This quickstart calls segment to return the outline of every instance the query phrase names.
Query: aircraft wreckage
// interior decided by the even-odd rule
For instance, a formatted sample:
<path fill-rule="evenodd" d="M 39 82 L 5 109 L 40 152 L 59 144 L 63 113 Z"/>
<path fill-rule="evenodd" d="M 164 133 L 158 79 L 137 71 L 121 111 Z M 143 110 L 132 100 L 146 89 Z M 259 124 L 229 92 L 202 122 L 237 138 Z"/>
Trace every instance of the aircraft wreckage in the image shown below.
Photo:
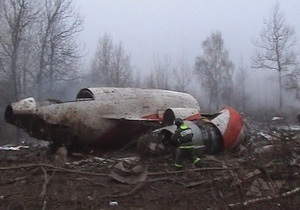
<path fill-rule="evenodd" d="M 186 93 L 166 90 L 153 89 L 100 87 L 98 88 L 85 88 L 80 90 L 76 96 L 76 100 L 67 102 L 60 102 L 56 100 L 50 100 L 39 102 L 31 97 L 14 102 L 7 106 L 5 112 L 5 121 L 22 129 L 32 137 L 42 140 L 48 141 L 53 145 L 57 146 L 64 145 L 70 150 L 84 146 L 107 149 L 121 147 L 137 139 L 144 140 L 143 136 L 150 134 L 155 140 L 159 139 L 166 146 L 165 142 L 167 142 L 171 135 L 175 131 L 176 127 L 173 122 L 176 117 L 180 117 L 184 119 L 192 129 L 194 133 L 193 140 L 197 146 L 204 147 L 208 153 L 215 153 L 221 149 L 232 149 L 242 141 L 244 137 L 244 127 L 242 117 L 237 111 L 230 107 L 226 107 L 214 114 L 201 114 L 200 106 L 194 97 Z"/>

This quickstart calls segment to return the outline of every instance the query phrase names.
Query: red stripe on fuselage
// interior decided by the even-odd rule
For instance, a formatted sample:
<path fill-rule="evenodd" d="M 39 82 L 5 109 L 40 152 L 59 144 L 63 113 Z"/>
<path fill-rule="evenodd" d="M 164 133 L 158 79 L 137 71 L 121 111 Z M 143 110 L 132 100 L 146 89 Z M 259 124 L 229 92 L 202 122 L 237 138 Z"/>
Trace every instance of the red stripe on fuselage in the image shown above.
<path fill-rule="evenodd" d="M 163 120 L 163 119 L 158 116 L 158 114 L 153 114 L 145 116 L 144 116 L 141 118 L 151 120 L 156 120 L 160 122 Z"/>
<path fill-rule="evenodd" d="M 201 117 L 200 113 L 199 113 L 192 115 L 184 119 L 187 120 L 192 121 L 201 119 Z"/>

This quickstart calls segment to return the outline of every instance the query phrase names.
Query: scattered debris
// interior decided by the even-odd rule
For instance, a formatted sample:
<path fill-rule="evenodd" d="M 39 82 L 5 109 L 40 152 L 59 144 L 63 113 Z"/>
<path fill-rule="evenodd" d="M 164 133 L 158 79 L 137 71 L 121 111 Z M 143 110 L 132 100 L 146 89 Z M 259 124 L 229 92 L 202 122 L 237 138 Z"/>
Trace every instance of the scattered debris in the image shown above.
<path fill-rule="evenodd" d="M 272 135 L 267 134 L 263 132 L 259 132 L 258 135 L 259 135 L 270 141 L 273 139 Z"/>
<path fill-rule="evenodd" d="M 118 206 L 118 202 L 114 201 L 112 201 L 108 203 L 110 204 L 108 205 L 113 206 Z"/>
<path fill-rule="evenodd" d="M 255 149 L 254 152 L 256 154 L 261 154 L 266 155 L 266 153 L 272 154 L 274 152 L 275 146 L 273 145 L 266 145 Z"/>
<path fill-rule="evenodd" d="M 145 181 L 147 177 L 148 167 L 135 161 L 125 160 L 123 160 L 115 164 L 111 170 L 110 176 L 116 180 L 122 183 L 131 184 L 135 184 L 139 182 Z"/>
<path fill-rule="evenodd" d="M 284 120 L 284 118 L 279 116 L 276 116 L 272 118 L 272 121 L 277 121 Z"/>
<path fill-rule="evenodd" d="M 261 178 L 256 178 L 253 182 L 249 190 L 247 191 L 246 195 L 251 196 L 258 196 L 260 197 L 267 194 L 268 195 L 276 196 L 280 191 L 284 183 L 285 182 L 276 180 L 271 182 L 267 182 L 265 181 Z"/>
<path fill-rule="evenodd" d="M 114 150 L 97 154 L 74 154 L 67 156 L 65 164 L 57 164 L 57 160 L 54 155 L 49 155 L 45 147 L 40 148 L 32 147 L 15 150 L 0 150 L 0 209 L 109 209 L 113 208 L 132 209 L 205 209 L 215 210 L 224 209 L 285 209 L 298 210 L 300 202 L 300 129 L 288 129 L 274 130 L 260 122 L 253 122 L 249 120 L 252 129 L 248 134 L 245 140 L 236 151 L 223 151 L 215 155 L 202 154 L 203 167 L 194 169 L 191 165 L 186 164 L 186 170 L 176 171 L 173 166 L 174 161 L 172 152 L 140 158 L 136 151 L 131 148 L 120 150 Z M 61 157 L 66 158 L 62 151 Z M 297 125 L 290 125 L 290 127 L 297 127 Z"/>
<path fill-rule="evenodd" d="M 55 159 L 60 163 L 64 164 L 67 160 L 68 152 L 65 146 L 63 146 L 59 148 L 58 149 L 55 155 Z"/>
<path fill-rule="evenodd" d="M 25 149 L 29 148 L 29 146 L 25 146 L 15 145 L 3 145 L 5 146 L 0 146 L 0 150 L 11 150 L 16 151 L 21 149 Z"/>

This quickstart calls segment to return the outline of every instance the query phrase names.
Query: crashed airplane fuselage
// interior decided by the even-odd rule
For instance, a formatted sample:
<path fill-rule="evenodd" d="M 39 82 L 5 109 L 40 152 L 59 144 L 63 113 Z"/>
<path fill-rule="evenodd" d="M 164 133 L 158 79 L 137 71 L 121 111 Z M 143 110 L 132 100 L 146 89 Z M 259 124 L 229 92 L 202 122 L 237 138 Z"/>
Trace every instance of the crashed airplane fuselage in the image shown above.
<path fill-rule="evenodd" d="M 225 107 L 215 114 L 201 114 L 200 106 L 195 98 L 189 94 L 173 91 L 154 89 L 124 88 L 114 88 L 102 87 L 98 88 L 87 88 L 81 89 L 78 93 L 75 101 L 67 102 L 59 102 L 55 100 L 49 100 L 42 102 L 38 102 L 32 97 L 14 102 L 7 106 L 5 113 L 5 121 L 25 130 L 31 137 L 51 142 L 56 148 L 64 144 L 70 151 L 76 147 L 89 146 L 93 148 L 115 148 L 123 146 L 135 139 L 142 139 L 145 134 L 159 134 L 165 142 L 169 140 L 176 127 L 173 123 L 175 118 L 179 117 L 185 120 L 193 130 L 194 134 L 193 140 L 197 146 L 204 146 L 207 152 L 213 154 L 217 152 L 221 149 L 231 149 L 238 145 L 244 138 L 244 127 L 242 117 L 237 111 L 230 107 Z"/>
<path fill-rule="evenodd" d="M 24 130 L 32 137 L 58 144 L 75 145 L 87 145 L 106 148 L 112 148 L 122 146 L 126 144 L 131 140 L 138 137 L 147 131 L 156 129 L 163 125 L 167 125 L 174 120 L 174 116 L 180 116 L 188 120 L 195 120 L 200 119 L 200 108 L 195 98 L 188 94 L 179 92 L 165 90 L 151 89 L 125 88 L 111 88 L 103 87 L 99 88 L 87 88 L 81 89 L 78 93 L 75 101 L 67 102 L 59 102 L 52 100 L 42 102 L 38 102 L 32 97 L 14 102 L 7 106 L 5 113 L 5 121 Z M 164 117 L 165 112 L 172 118 Z"/>

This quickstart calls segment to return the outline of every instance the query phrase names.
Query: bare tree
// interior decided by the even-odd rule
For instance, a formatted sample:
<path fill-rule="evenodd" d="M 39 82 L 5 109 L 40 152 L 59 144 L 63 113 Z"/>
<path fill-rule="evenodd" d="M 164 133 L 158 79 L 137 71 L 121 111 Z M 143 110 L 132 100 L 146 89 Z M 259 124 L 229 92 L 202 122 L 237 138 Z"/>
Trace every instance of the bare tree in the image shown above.
<path fill-rule="evenodd" d="M 150 74 L 146 79 L 146 84 L 147 88 L 162 89 L 169 89 L 171 88 L 170 79 L 171 81 L 171 76 L 170 76 L 172 72 L 171 69 L 171 60 L 170 56 L 165 55 L 162 59 L 159 54 L 156 54 L 154 57 L 153 63 L 154 63 L 153 69 L 152 69 Z"/>
<path fill-rule="evenodd" d="M 27 0 L 6 0 L 8 1 L 3 1 L 1 5 L 0 22 L 2 33 L 0 37 L 0 41 L 1 49 L 0 47 L 1 67 L 1 75 L 8 79 L 12 82 L 13 96 L 14 99 L 18 99 L 22 95 L 21 74 L 21 70 L 25 68 L 24 65 L 22 68 L 22 62 L 21 58 L 25 52 L 24 48 L 26 41 L 26 32 L 31 26 L 37 18 L 38 11 L 34 8 L 35 2 Z"/>
<path fill-rule="evenodd" d="M 157 89 L 157 86 L 155 80 L 155 76 L 153 72 L 150 72 L 150 76 L 149 74 L 145 79 L 145 86 L 146 88 Z"/>
<path fill-rule="evenodd" d="M 283 72 L 288 72 L 290 67 L 296 66 L 296 57 L 293 51 L 293 46 L 295 43 L 294 31 L 292 27 L 288 24 L 284 15 L 279 9 L 279 4 L 277 3 L 274 8 L 270 17 L 268 20 L 264 20 L 264 26 L 262 31 L 261 31 L 259 39 L 253 43 L 257 50 L 255 54 L 252 59 L 252 67 L 260 69 L 274 70 L 278 72 L 279 99 L 279 109 L 282 110 L 283 100 L 283 85 L 282 78 L 284 77 Z"/>
<path fill-rule="evenodd" d="M 209 110 L 213 102 L 218 110 L 219 106 L 222 100 L 226 103 L 230 103 L 232 95 L 233 90 L 232 77 L 234 67 L 233 63 L 229 60 L 229 56 L 228 52 L 224 47 L 224 43 L 220 32 L 215 32 L 210 35 L 206 40 L 202 42 L 202 47 L 204 51 L 204 55 L 196 58 L 195 71 L 199 79 L 209 98 Z"/>
<path fill-rule="evenodd" d="M 130 56 L 126 54 L 123 48 L 121 43 L 115 46 L 114 46 L 112 38 L 107 34 L 99 39 L 98 47 L 94 58 L 92 62 L 91 70 L 91 74 L 92 78 L 91 80 L 93 84 L 103 86 L 122 87 L 126 87 L 131 86 L 133 81 L 132 74 L 132 68 L 130 64 Z"/>
<path fill-rule="evenodd" d="M 96 85 L 105 86 L 109 86 L 110 84 L 109 72 L 111 68 L 113 56 L 113 47 L 112 38 L 107 34 L 104 35 L 104 36 L 100 38 L 98 44 L 96 53 L 94 58 L 92 62 L 91 71 L 91 77 L 92 82 Z"/>
<path fill-rule="evenodd" d="M 162 89 L 170 89 L 170 83 L 171 65 L 171 60 L 170 56 L 165 55 L 162 59 L 159 55 L 158 53 L 154 59 L 154 72 L 156 84 L 157 88 Z"/>
<path fill-rule="evenodd" d="M 243 58 L 241 57 L 239 65 L 238 70 L 236 73 L 236 78 L 234 91 L 236 100 L 235 99 L 235 104 L 237 104 L 237 106 L 241 111 L 245 112 L 246 108 L 246 102 L 247 98 L 246 89 L 246 81 L 248 76 L 247 73 L 246 69 L 244 65 Z"/>
<path fill-rule="evenodd" d="M 175 85 L 175 89 L 182 92 L 186 92 L 188 86 L 192 80 L 192 76 L 193 72 L 192 68 L 190 67 L 184 54 L 178 58 L 177 61 L 177 65 L 174 67 L 173 72 L 174 79 Z"/>
<path fill-rule="evenodd" d="M 135 87 L 140 88 L 142 84 L 141 83 L 141 73 L 140 69 L 135 69 L 134 79 L 134 83 L 133 87 Z"/>
<path fill-rule="evenodd" d="M 114 49 L 112 66 L 111 73 L 111 86 L 118 87 L 127 87 L 132 86 L 133 82 L 132 69 L 130 62 L 130 56 L 125 54 L 125 52 L 122 46 L 121 41 Z"/>
<path fill-rule="evenodd" d="M 295 93 L 295 98 L 299 100 L 300 98 L 300 84 L 299 86 L 300 78 L 300 68 L 299 66 L 295 66 L 294 70 L 289 74 L 287 74 L 287 77 L 283 77 L 283 79 L 282 81 L 286 90 Z"/>
<path fill-rule="evenodd" d="M 52 90 L 57 89 L 62 84 L 75 78 L 75 73 L 78 69 L 78 54 L 75 36 L 80 30 L 81 22 L 73 11 L 72 4 L 72 0 L 0 0 L 0 89 L 5 88 L 1 95 L 2 102 L 6 104 L 10 101 L 31 95 L 41 97 L 42 92 L 46 92 L 51 96 Z M 17 137 L 21 137 L 18 132 Z"/>
<path fill-rule="evenodd" d="M 72 6 L 72 0 L 46 0 L 40 1 L 30 0 L 2 0 L 1 8 L 2 6 L 0 23 L 2 32 L 0 38 L 1 76 L 11 80 L 15 99 L 29 95 L 36 95 L 39 99 L 45 91 L 49 95 L 63 83 L 78 78 L 78 65 L 80 50 L 77 44 L 76 36 L 81 30 L 81 19 Z"/>
<path fill-rule="evenodd" d="M 49 95 L 53 95 L 54 87 L 59 87 L 56 85 L 61 82 L 72 81 L 78 78 L 78 69 L 79 59 L 81 56 L 81 49 L 76 40 L 76 36 L 82 29 L 82 20 L 77 12 L 75 11 L 72 0 L 44 0 L 42 7 L 43 11 L 40 17 L 39 33 L 38 54 L 38 59 L 39 63 L 36 75 L 36 86 L 38 99 L 42 96 L 45 91 Z"/>

